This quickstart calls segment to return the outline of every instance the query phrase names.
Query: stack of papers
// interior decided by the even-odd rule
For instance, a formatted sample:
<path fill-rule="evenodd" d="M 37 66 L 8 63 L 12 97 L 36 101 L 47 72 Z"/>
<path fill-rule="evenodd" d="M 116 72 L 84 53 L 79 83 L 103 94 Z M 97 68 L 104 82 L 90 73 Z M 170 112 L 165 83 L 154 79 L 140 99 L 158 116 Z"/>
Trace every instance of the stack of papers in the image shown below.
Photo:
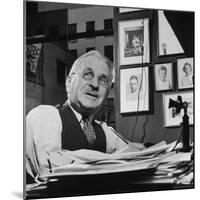
<path fill-rule="evenodd" d="M 170 152 L 163 156 L 157 168 L 154 178 L 159 178 L 160 183 L 161 182 L 163 181 L 165 184 L 165 180 L 161 180 L 165 177 L 165 179 L 167 179 L 173 183 L 180 184 L 189 184 L 193 183 L 194 179 L 194 163 L 191 157 L 193 152 L 185 152 L 187 153 L 180 152 L 178 153 L 174 152 Z"/>
<path fill-rule="evenodd" d="M 50 162 L 50 166 L 55 166 L 40 173 L 35 170 L 38 175 L 36 176 L 42 179 L 52 180 L 55 178 L 59 179 L 59 177 L 72 176 L 98 175 L 103 174 L 107 174 L 129 172 L 137 174 L 140 172 L 144 173 L 142 176 L 133 181 L 137 184 L 162 183 L 173 183 L 190 184 L 194 180 L 193 175 L 193 162 L 191 158 L 193 152 L 183 153 L 179 152 L 171 151 L 177 142 L 175 142 L 168 144 L 165 142 L 161 142 L 144 150 L 136 151 L 131 150 L 130 146 L 115 152 L 111 154 L 102 153 L 102 152 L 84 149 L 73 151 L 66 150 L 62 152 L 68 156 L 75 161 L 70 164 L 57 166 Z"/>
<path fill-rule="evenodd" d="M 50 171 L 46 173 L 41 175 L 41 178 L 46 178 L 63 176 L 84 175 L 99 174 L 114 173 L 134 171 L 145 170 L 155 168 L 158 166 L 162 158 L 163 153 L 166 153 L 171 146 L 165 142 L 161 142 L 153 146 L 140 151 L 135 152 L 131 152 L 130 149 L 126 148 L 122 149 L 111 154 L 108 154 L 96 151 L 83 149 L 74 151 L 66 151 L 72 159 L 73 157 L 75 161 L 74 163 L 55 167 L 51 169 L 51 173 Z M 76 162 L 76 158 L 78 161 L 80 162 Z"/>

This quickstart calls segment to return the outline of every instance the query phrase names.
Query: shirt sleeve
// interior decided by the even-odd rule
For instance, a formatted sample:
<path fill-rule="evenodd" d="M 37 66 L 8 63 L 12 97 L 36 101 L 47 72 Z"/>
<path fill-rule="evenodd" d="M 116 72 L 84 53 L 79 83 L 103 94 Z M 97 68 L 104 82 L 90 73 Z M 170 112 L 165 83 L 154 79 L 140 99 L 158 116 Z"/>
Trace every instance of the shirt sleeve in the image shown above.
<path fill-rule="evenodd" d="M 102 127 L 105 133 L 106 139 L 106 152 L 108 153 L 112 153 L 113 151 L 117 151 L 123 148 L 127 147 L 127 143 L 123 140 L 120 138 L 123 136 L 120 137 L 116 134 L 114 129 L 111 127 L 110 127 L 106 125 L 108 124 L 104 123 L 103 122 Z"/>
<path fill-rule="evenodd" d="M 26 164 L 28 173 L 33 176 L 36 174 L 40 174 L 45 172 L 45 171 L 49 170 L 49 161 L 52 166 L 58 166 L 63 165 L 69 163 L 71 159 L 67 157 L 66 153 L 61 151 L 61 141 L 62 123 L 60 117 L 59 112 L 54 106 L 41 105 L 32 110 L 26 117 Z"/>

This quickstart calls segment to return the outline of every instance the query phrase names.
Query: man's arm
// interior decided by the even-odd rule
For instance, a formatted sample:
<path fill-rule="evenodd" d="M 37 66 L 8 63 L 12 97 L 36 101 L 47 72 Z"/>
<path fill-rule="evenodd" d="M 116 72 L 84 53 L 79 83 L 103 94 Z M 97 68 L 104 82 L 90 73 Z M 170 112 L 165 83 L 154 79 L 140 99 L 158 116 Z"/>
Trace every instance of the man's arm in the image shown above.
<path fill-rule="evenodd" d="M 106 151 L 107 153 L 111 153 L 117 151 L 122 151 L 123 149 L 123 152 L 133 151 L 137 151 L 141 150 L 145 148 L 143 144 L 139 143 L 137 143 L 131 142 L 123 138 L 124 137 L 120 135 L 111 127 L 107 126 L 107 124 L 103 122 L 102 127 L 105 133 L 106 137 Z"/>
<path fill-rule="evenodd" d="M 61 150 L 61 139 L 62 125 L 59 113 L 57 109 L 53 106 L 41 105 L 32 110 L 27 116 L 26 121 L 26 150 L 27 166 L 27 170 L 32 176 L 33 174 L 31 169 L 33 168 L 36 169 L 36 172 L 39 173 L 49 170 L 49 161 L 52 166 L 58 166 L 70 163 L 73 160 L 67 154 L 67 152 Z M 32 165 L 32 168 L 29 166 Z"/>

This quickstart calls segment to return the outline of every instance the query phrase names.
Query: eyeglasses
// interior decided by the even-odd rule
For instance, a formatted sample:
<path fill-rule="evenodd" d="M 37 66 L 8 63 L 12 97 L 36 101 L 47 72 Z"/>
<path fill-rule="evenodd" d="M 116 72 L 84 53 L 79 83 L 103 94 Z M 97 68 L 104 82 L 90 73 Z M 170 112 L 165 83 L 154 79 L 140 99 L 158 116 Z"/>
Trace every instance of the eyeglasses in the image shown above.
<path fill-rule="evenodd" d="M 86 81 L 90 81 L 94 79 L 95 76 L 93 70 L 89 68 L 88 68 L 84 70 L 83 71 L 81 74 L 77 73 L 80 75 L 82 79 Z M 108 88 L 110 83 L 110 78 L 107 76 L 103 74 L 102 75 L 98 77 L 98 83 L 102 86 L 106 88 Z"/>

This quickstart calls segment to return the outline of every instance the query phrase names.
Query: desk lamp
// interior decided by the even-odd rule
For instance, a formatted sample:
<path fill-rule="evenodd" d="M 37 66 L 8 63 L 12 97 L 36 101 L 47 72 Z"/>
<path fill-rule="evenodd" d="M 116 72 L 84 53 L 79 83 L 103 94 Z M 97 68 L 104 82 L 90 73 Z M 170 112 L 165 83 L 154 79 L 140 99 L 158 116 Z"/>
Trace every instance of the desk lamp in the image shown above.
<path fill-rule="evenodd" d="M 186 102 L 182 102 L 182 98 L 183 97 L 179 96 L 177 97 L 177 101 L 175 101 L 170 98 L 169 100 L 169 104 L 168 108 L 170 108 L 175 107 L 176 111 L 176 114 L 179 114 L 181 111 L 181 109 L 184 109 L 184 114 L 182 118 L 182 124 L 181 122 L 182 129 L 182 133 L 181 131 L 182 136 L 183 146 L 180 151 L 185 152 L 189 152 L 191 149 L 189 142 L 189 116 L 187 114 L 188 103 Z"/>

